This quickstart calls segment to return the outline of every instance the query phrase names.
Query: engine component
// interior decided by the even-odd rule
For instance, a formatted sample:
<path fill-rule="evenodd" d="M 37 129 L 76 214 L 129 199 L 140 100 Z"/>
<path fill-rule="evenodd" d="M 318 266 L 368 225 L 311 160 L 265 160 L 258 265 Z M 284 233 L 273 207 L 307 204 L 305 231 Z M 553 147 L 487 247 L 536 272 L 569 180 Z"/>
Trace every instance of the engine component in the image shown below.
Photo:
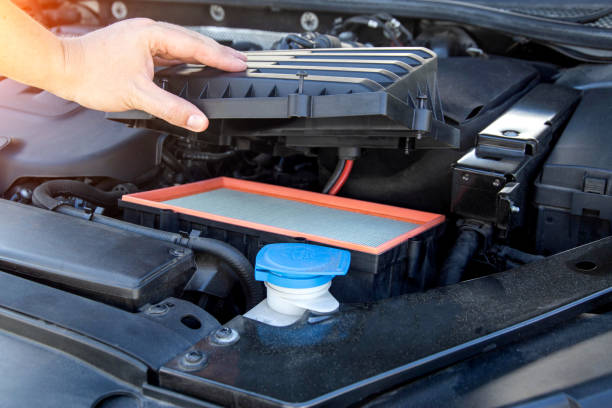
<path fill-rule="evenodd" d="M 471 148 L 475 146 L 477 134 L 508 109 L 537 84 L 539 76 L 535 68 L 524 62 L 508 58 L 480 59 L 460 57 L 438 59 L 438 85 L 446 121 L 459 129 L 461 133 L 461 151 L 442 149 L 418 150 L 407 156 L 400 151 L 384 150 L 370 150 L 360 157 L 342 190 L 344 196 L 426 211 L 446 214 L 450 212 L 450 193 L 452 186 L 452 175 L 451 166 Z M 331 169 L 334 164 L 319 153 L 319 157 Z M 417 147 L 427 139 L 417 140 Z"/>
<path fill-rule="evenodd" d="M 506 237 L 513 228 L 524 225 L 526 217 L 528 191 L 539 165 L 550 149 L 552 140 L 571 112 L 579 97 L 579 92 L 568 88 L 541 83 L 478 135 L 477 146 L 460 159 L 453 167 L 453 181 L 451 211 L 465 218 L 489 222 L 496 226 L 500 236 Z"/>
<path fill-rule="evenodd" d="M 257 280 L 265 282 L 267 290 L 267 298 L 243 316 L 274 326 L 288 326 L 298 321 L 306 311 L 322 314 L 329 314 L 338 310 L 339 303 L 329 292 L 332 280 L 336 276 L 346 275 L 350 264 L 350 252 L 339 249 L 298 243 L 281 244 L 268 244 L 260 250 L 256 258 L 255 275 Z"/>
<path fill-rule="evenodd" d="M 6 200 L 0 200 L 0 266 L 5 270 L 129 310 L 135 310 L 147 304 L 155 303 L 180 293 L 195 270 L 192 250 L 153 239 L 131 232 L 116 229 Z M 29 221 L 24 229 L 24 220 Z"/>
<path fill-rule="evenodd" d="M 61 205 L 64 203 L 53 198 L 60 195 L 67 194 L 71 196 L 80 198 L 99 206 L 106 207 L 116 206 L 118 200 L 124 192 L 120 190 L 116 191 L 105 192 L 85 183 L 73 180 L 53 180 L 43 183 L 34 190 L 32 197 L 33 204 L 43 208 L 54 209 L 57 205 Z"/>
<path fill-rule="evenodd" d="M 254 138 L 283 136 L 288 147 L 353 147 L 398 148 L 403 146 L 406 138 L 421 138 L 428 135 L 440 146 L 458 147 L 460 143 L 458 131 L 444 123 L 436 82 L 437 59 L 434 53 L 424 48 L 337 48 L 248 52 L 249 68 L 245 72 L 229 73 L 199 66 L 177 66 L 158 72 L 155 78 L 165 89 L 190 101 L 205 112 L 211 120 L 211 126 L 202 137 L 211 143 L 223 145 L 234 144 L 245 150 L 249 148 L 248 141 Z M 168 124 L 143 112 L 132 111 L 127 113 L 112 113 L 108 117 L 138 126 L 180 134 L 188 134 L 185 130 Z M 241 138 L 246 144 L 237 143 Z"/>
<path fill-rule="evenodd" d="M 255 260 L 256 253 L 264 244 L 290 242 L 308 242 L 350 250 L 352 259 L 351 271 L 347 277 L 336 282 L 331 292 L 342 301 L 351 302 L 378 299 L 424 288 L 435 282 L 434 252 L 435 241 L 444 220 L 442 215 L 422 212 L 264 184 L 225 178 L 219 178 L 205 181 L 124 196 L 120 203 L 126 220 L 137 224 L 179 232 L 201 231 L 205 236 L 224 240 L 244 253 L 251 261 Z"/>
<path fill-rule="evenodd" d="M 186 375 L 180 368 L 180 357 L 176 357 L 160 370 L 160 386 L 221 405 L 247 405 L 256 399 L 253 405 L 272 407 L 318 407 L 363 405 L 364 400 L 373 393 L 410 382 L 426 374 L 511 342 L 540 330 L 549 330 L 554 325 L 609 303 L 612 290 L 612 237 L 587 245 L 517 269 L 447 287 L 397 297 L 362 307 L 341 306 L 340 313 L 332 318 L 313 314 L 289 327 L 273 327 L 239 316 L 226 324 L 240 334 L 240 342 L 228 347 L 217 347 L 205 339 L 193 346 L 210 356 L 207 369 Z M 586 260 L 597 266 L 597 273 L 590 273 L 581 267 Z M 452 388 L 456 379 L 453 374 L 439 387 Z M 488 393 L 481 401 L 499 402 Z M 452 406 L 454 401 L 445 401 L 432 406 Z M 395 406 L 411 406 L 410 399 Z M 290 375 L 279 367 L 291 367 Z M 335 283 L 347 278 L 336 278 Z"/>
<path fill-rule="evenodd" d="M 101 197 L 105 199 L 114 197 L 81 182 L 69 180 L 55 180 L 41 184 L 36 188 L 33 195 L 35 204 L 45 208 L 115 228 L 158 240 L 180 245 L 191 249 L 195 251 L 211 255 L 225 263 L 231 268 L 242 287 L 245 297 L 246 308 L 254 307 L 263 297 L 261 286 L 254 280 L 252 267 L 248 260 L 233 247 L 223 242 L 214 239 L 202 238 L 193 232 L 188 239 L 178 234 L 169 233 L 135 225 L 113 218 L 97 214 L 90 214 L 69 206 L 62 200 L 55 198 L 55 195 L 66 192 L 95 201 Z M 203 278 L 197 274 L 193 276 L 196 282 L 190 281 L 186 289 L 190 289 L 194 286 L 198 287 Z"/>
<path fill-rule="evenodd" d="M 612 88 L 587 90 L 580 104 L 544 165 L 536 183 L 535 194 L 535 204 L 538 210 L 536 241 L 536 248 L 541 253 L 547 254 L 559 252 L 610 235 L 612 231 L 612 148 L 610 142 L 611 133 L 608 120 L 612 112 L 610 101 L 612 97 Z"/>
<path fill-rule="evenodd" d="M 0 143 L 0 194 L 5 192 L 17 179 L 31 177 L 108 177 L 123 181 L 130 182 L 153 169 L 161 161 L 161 146 L 164 136 L 154 132 L 128 128 L 104 119 L 104 113 L 86 109 L 48 93 L 4 78 L 0 83 L 0 132 L 6 143 Z"/>

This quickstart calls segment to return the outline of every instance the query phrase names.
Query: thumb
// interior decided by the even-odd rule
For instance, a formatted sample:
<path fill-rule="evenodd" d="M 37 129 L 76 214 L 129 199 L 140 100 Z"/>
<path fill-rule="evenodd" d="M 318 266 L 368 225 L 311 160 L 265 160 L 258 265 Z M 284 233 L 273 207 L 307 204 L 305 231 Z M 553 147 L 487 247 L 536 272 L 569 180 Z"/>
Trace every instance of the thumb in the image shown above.
<path fill-rule="evenodd" d="M 135 94 L 132 99 L 134 109 L 142 110 L 150 114 L 166 121 L 174 125 L 196 132 L 202 132 L 208 127 L 209 123 L 208 118 L 195 106 L 189 102 L 160 88 L 149 79 L 145 84 L 135 90 Z"/>

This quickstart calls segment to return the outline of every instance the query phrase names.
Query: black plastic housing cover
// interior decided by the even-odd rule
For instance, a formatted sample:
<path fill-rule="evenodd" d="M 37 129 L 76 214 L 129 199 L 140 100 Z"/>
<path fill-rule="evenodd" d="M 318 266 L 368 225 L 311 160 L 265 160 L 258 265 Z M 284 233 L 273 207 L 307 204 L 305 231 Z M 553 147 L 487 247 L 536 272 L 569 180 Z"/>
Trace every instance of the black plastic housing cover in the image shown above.
<path fill-rule="evenodd" d="M 133 129 L 106 120 L 103 112 L 86 109 L 73 102 L 66 101 L 47 92 L 7 79 L 0 79 L 0 195 L 6 191 L 21 178 L 43 177 L 48 178 L 95 177 L 108 177 L 129 182 L 150 171 L 161 162 L 161 148 L 165 135 L 142 129 Z"/>
<path fill-rule="evenodd" d="M 612 234 L 612 133 L 609 120 L 612 114 L 612 88 L 587 90 L 579 106 L 544 165 L 541 173 L 537 180 L 534 199 L 538 212 L 536 247 L 539 252 L 547 254 L 559 252 Z"/>
<path fill-rule="evenodd" d="M 62 288 L 81 295 L 129 310 L 135 310 L 149 303 L 155 303 L 179 293 L 193 273 L 195 265 L 192 251 L 182 247 L 80 219 L 0 199 L 0 268 L 27 277 Z"/>
<path fill-rule="evenodd" d="M 437 253 L 439 237 L 444 233 L 445 224 L 440 224 L 378 255 L 351 250 L 351 268 L 349 273 L 341 279 L 336 279 L 330 290 L 339 301 L 346 303 L 355 303 L 378 300 L 413 292 L 421 291 L 432 286 L 437 279 L 435 254 Z M 299 237 L 293 238 L 270 232 L 215 221 L 204 218 L 137 204 L 121 200 L 119 204 L 123 208 L 125 221 L 152 228 L 173 232 L 191 233 L 198 230 L 202 236 L 227 242 L 240 251 L 254 264 L 256 256 L 260 249 L 266 244 L 292 242 L 322 244 Z"/>
<path fill-rule="evenodd" d="M 398 147 L 398 138 L 428 134 L 443 144 L 459 147 L 459 131 L 444 124 L 436 80 L 437 58 L 433 52 L 424 48 L 339 48 L 266 51 L 248 52 L 248 68 L 245 72 L 229 73 L 206 67 L 191 65 L 172 67 L 156 73 L 156 81 L 162 88 L 189 101 L 201 109 L 212 120 L 210 128 L 204 136 L 209 139 L 216 137 L 218 144 L 230 137 L 258 137 L 281 136 L 287 137 L 287 146 L 329 146 Z M 109 118 L 148 128 L 182 134 L 187 132 L 142 112 L 110 113 Z M 391 139 L 373 142 L 368 139 L 373 137 Z M 342 138 L 351 138 L 350 142 L 344 143 Z"/>
<path fill-rule="evenodd" d="M 540 84 L 527 94 L 489 126 L 479 133 L 476 146 L 453 165 L 453 182 L 451 208 L 452 212 L 466 218 L 471 218 L 494 224 L 498 229 L 501 237 L 506 237 L 513 228 L 525 226 L 527 201 L 539 165 L 549 151 L 558 132 L 572 112 L 580 96 L 580 92 L 569 88 L 548 84 Z"/>

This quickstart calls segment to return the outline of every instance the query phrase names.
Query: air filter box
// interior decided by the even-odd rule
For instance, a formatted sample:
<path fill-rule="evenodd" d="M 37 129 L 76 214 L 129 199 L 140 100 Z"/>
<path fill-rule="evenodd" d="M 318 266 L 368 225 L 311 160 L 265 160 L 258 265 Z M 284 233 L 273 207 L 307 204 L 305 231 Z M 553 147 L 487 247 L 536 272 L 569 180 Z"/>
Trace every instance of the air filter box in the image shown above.
<path fill-rule="evenodd" d="M 254 138 L 282 137 L 287 147 L 331 147 L 398 148 L 408 138 L 413 138 L 416 148 L 439 147 L 461 147 L 459 130 L 445 124 L 436 82 L 437 60 L 435 53 L 424 48 L 351 48 L 283 50 L 248 52 L 248 67 L 246 71 L 231 73 L 196 65 L 180 65 L 157 72 L 154 80 L 166 90 L 192 103 L 204 112 L 211 121 L 210 126 L 200 137 L 208 143 L 222 145 L 233 144 L 242 148 Z M 109 113 L 108 118 L 132 125 L 185 136 L 187 131 L 140 111 Z"/>
<path fill-rule="evenodd" d="M 358 302 L 374 300 L 422 289 L 430 285 L 435 280 L 434 253 L 435 242 L 444 220 L 440 215 L 288 188 L 228 178 L 218 178 L 205 181 L 124 196 L 120 204 L 123 208 L 126 221 L 174 232 L 192 233 L 196 229 L 201 235 L 226 241 L 240 250 L 253 262 L 258 251 L 266 244 L 288 242 L 305 242 L 344 249 L 351 252 L 351 268 L 347 276 L 335 280 L 331 292 L 342 302 Z"/>
<path fill-rule="evenodd" d="M 77 218 L 5 200 L 0 201 L 0 269 L 63 289 L 131 311 L 179 294 L 195 270 L 195 261 L 191 250 L 140 235 Z"/>

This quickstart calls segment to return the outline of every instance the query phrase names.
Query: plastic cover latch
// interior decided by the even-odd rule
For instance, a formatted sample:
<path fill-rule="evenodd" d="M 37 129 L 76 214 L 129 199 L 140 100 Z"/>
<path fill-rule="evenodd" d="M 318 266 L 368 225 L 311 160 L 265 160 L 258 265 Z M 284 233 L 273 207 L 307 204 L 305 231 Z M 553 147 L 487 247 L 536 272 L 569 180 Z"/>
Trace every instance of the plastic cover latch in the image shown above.
<path fill-rule="evenodd" d="M 280 287 L 300 289 L 305 288 L 311 288 L 323 285 L 331 281 L 333 277 L 346 274 L 350 264 L 350 253 L 344 250 L 308 244 L 292 243 L 272 244 L 264 246 L 259 252 L 256 258 L 255 273 L 256 280 L 266 282 Z"/>

